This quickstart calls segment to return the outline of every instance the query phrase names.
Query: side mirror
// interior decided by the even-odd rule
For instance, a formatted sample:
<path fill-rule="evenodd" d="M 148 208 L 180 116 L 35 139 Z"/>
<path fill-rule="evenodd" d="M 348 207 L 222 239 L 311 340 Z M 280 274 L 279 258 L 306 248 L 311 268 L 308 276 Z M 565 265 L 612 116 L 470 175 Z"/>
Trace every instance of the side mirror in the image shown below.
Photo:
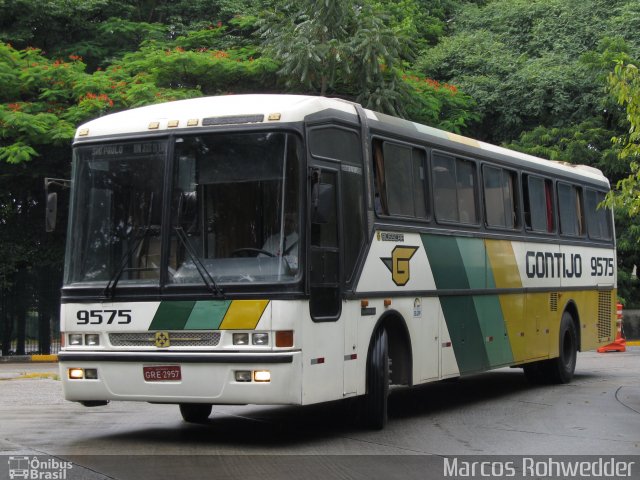
<path fill-rule="evenodd" d="M 62 188 L 70 188 L 71 184 L 71 180 L 47 177 L 44 180 L 44 185 L 46 200 L 45 225 L 46 232 L 52 232 L 55 230 L 57 219 L 57 206 L 58 200 L 56 192 L 49 192 L 49 187 L 54 186 Z"/>
<path fill-rule="evenodd" d="M 312 223 L 321 224 L 329 223 L 330 219 L 335 207 L 334 204 L 334 186 L 330 184 L 314 183 L 312 190 L 312 206 L 311 219 Z"/>
<path fill-rule="evenodd" d="M 58 200 L 56 191 L 51 193 L 48 193 L 46 203 L 46 223 L 45 227 L 47 232 L 52 232 L 55 230 L 57 219 L 57 200 Z"/>

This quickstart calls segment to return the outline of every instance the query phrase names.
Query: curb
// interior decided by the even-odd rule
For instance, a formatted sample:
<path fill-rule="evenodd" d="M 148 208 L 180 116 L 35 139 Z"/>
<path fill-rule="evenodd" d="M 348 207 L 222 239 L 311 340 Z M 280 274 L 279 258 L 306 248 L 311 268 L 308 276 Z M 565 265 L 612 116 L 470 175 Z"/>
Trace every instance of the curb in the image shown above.
<path fill-rule="evenodd" d="M 0 363 L 22 363 L 41 362 L 52 363 L 58 362 L 58 354 L 50 354 L 46 355 L 42 354 L 35 354 L 33 355 L 20 355 L 4 356 L 0 356 Z"/>

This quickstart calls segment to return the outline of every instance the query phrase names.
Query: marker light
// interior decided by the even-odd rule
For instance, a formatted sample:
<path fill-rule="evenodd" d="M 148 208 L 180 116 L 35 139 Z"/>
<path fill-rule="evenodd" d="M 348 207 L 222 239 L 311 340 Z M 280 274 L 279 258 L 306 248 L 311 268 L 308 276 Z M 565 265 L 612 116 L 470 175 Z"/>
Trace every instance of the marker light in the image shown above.
<path fill-rule="evenodd" d="M 276 347 L 292 347 L 294 343 L 294 333 L 291 329 L 286 331 L 276 331 L 275 343 Z"/>
<path fill-rule="evenodd" d="M 83 344 L 83 338 L 82 334 L 70 334 L 69 337 L 69 345 L 72 346 L 79 346 Z"/>
<path fill-rule="evenodd" d="M 270 371 L 254 371 L 253 373 L 255 382 L 270 382 L 271 376 Z"/>
<path fill-rule="evenodd" d="M 269 341 L 269 337 L 268 333 L 253 333 L 252 336 L 252 344 L 255 345 L 268 345 Z"/>
<path fill-rule="evenodd" d="M 249 334 L 247 333 L 234 333 L 232 337 L 233 339 L 233 345 L 248 345 L 249 343 Z"/>
<path fill-rule="evenodd" d="M 69 379 L 83 379 L 84 377 L 84 373 L 83 369 L 79 368 L 69 368 L 68 373 Z"/>
<path fill-rule="evenodd" d="M 86 334 L 85 337 L 85 345 L 90 346 L 96 346 L 100 344 L 100 338 L 99 334 Z"/>

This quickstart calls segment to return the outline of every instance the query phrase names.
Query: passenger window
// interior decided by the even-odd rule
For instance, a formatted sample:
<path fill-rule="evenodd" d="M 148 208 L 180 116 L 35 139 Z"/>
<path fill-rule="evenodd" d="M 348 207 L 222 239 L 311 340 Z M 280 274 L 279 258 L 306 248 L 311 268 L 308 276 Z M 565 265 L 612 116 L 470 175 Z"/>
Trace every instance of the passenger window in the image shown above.
<path fill-rule="evenodd" d="M 585 233 L 585 228 L 582 195 L 582 188 L 562 183 L 558 183 L 558 199 L 560 227 L 560 233 L 564 235 L 577 236 L 583 236 Z"/>
<path fill-rule="evenodd" d="M 555 229 L 553 202 L 553 192 L 551 180 L 541 178 L 529 175 L 524 175 L 522 183 L 523 187 L 525 227 L 529 230 L 536 232 L 547 233 L 553 233 Z"/>
<path fill-rule="evenodd" d="M 436 218 L 440 221 L 449 221 L 467 224 L 477 224 L 478 220 L 476 201 L 477 197 L 476 174 L 476 166 L 474 162 L 437 153 L 433 155 L 433 183 Z"/>
<path fill-rule="evenodd" d="M 605 197 L 605 193 L 589 189 L 586 189 L 585 193 L 586 203 L 586 213 L 588 230 L 590 238 L 602 240 L 611 240 L 612 236 L 611 221 L 611 211 L 607 208 L 597 208 Z"/>
<path fill-rule="evenodd" d="M 491 227 L 509 228 L 512 229 L 518 226 L 517 210 L 516 206 L 517 202 L 515 193 L 516 179 L 517 177 L 515 172 L 487 165 L 483 166 L 483 180 L 486 224 Z"/>
<path fill-rule="evenodd" d="M 377 214 L 421 218 L 427 218 L 427 210 L 425 186 L 425 152 L 421 149 L 379 140 L 374 140 L 375 184 L 375 205 Z"/>

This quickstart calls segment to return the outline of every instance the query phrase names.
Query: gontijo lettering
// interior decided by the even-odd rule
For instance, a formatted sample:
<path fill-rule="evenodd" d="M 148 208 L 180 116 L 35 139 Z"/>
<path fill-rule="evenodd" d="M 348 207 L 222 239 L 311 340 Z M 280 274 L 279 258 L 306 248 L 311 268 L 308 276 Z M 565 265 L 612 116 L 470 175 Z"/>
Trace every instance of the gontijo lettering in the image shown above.
<path fill-rule="evenodd" d="M 567 254 L 556 252 L 541 252 L 527 251 L 526 256 L 526 273 L 528 278 L 580 278 L 582 275 L 582 259 L 580 254 Z"/>

